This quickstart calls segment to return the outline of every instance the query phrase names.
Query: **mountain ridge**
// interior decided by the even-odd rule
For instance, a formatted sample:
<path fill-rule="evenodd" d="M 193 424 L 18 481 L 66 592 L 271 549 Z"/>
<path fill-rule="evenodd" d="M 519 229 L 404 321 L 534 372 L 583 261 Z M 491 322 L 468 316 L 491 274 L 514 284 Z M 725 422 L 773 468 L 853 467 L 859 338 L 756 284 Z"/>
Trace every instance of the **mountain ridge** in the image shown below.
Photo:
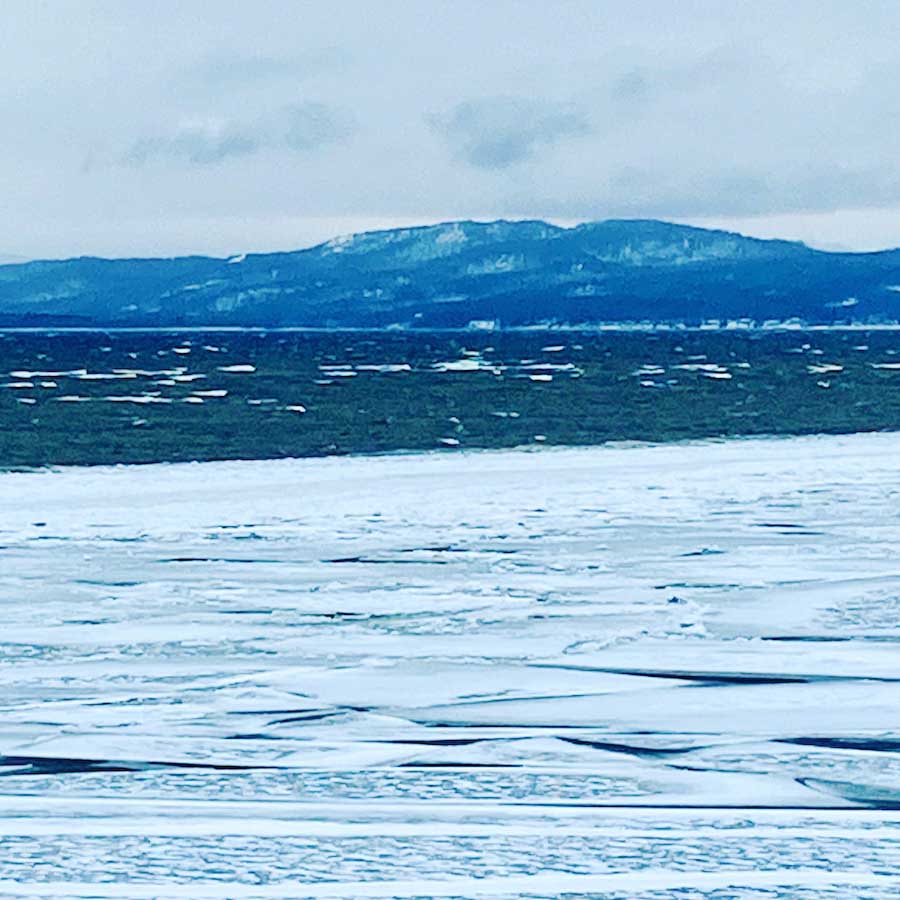
<path fill-rule="evenodd" d="M 564 228 L 538 219 L 488 221 L 460 220 L 341 236 L 297 251 L 241 254 L 225 258 L 204 256 L 110 259 L 91 256 L 0 265 L 0 324 L 131 326 L 220 325 L 322 327 L 436 327 L 560 325 L 592 325 L 635 322 L 696 324 L 713 319 L 757 322 L 798 319 L 807 324 L 878 323 L 900 320 L 900 250 L 854 253 L 823 251 L 795 241 L 749 237 L 737 233 L 649 219 L 608 219 Z"/>

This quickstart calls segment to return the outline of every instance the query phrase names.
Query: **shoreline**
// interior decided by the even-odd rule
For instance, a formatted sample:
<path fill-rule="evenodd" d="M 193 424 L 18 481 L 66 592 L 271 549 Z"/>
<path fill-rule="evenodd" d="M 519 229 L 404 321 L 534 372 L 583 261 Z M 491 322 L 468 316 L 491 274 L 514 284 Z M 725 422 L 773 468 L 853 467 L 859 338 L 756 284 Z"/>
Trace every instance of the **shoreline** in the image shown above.
<path fill-rule="evenodd" d="M 758 443 L 762 444 L 851 438 L 900 437 L 899 429 L 857 431 L 724 435 L 656 441 L 614 440 L 593 444 L 523 444 L 506 447 L 471 447 L 419 449 L 402 448 L 394 450 L 337 454 L 215 458 L 184 460 L 163 460 L 129 463 L 94 463 L 6 467 L 0 466 L 0 477 L 18 474 L 43 474 L 88 471 L 145 470 L 152 467 L 184 468 L 211 465 L 246 465 L 268 463 L 279 465 L 298 463 L 305 464 L 327 461 L 335 463 L 363 460 L 388 461 L 403 458 L 411 460 L 450 459 L 458 457 L 475 457 L 480 459 L 504 456 L 546 456 L 568 454 L 587 454 L 598 451 L 617 452 L 720 447 Z"/>

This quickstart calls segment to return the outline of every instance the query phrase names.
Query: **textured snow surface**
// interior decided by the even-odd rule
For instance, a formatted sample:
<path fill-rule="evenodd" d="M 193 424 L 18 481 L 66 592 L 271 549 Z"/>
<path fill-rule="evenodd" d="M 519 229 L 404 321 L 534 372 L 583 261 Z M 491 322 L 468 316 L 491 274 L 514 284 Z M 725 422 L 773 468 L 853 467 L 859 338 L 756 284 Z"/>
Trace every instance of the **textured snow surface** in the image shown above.
<path fill-rule="evenodd" d="M 900 436 L 885 434 L 677 445 L 83 469 L 0 474 L 0 897 L 231 898 L 319 897 L 888 898 L 900 891 Z"/>

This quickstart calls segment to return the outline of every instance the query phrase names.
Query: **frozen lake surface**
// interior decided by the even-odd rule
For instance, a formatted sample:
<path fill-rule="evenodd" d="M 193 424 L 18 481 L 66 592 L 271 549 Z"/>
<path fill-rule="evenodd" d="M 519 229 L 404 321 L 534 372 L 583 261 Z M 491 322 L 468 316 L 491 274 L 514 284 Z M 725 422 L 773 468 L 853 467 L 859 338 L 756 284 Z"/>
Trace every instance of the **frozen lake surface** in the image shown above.
<path fill-rule="evenodd" d="M 880 434 L 680 445 L 82 469 L 0 475 L 0 897 L 235 898 L 345 897 L 894 898 L 900 884 L 900 435 Z"/>

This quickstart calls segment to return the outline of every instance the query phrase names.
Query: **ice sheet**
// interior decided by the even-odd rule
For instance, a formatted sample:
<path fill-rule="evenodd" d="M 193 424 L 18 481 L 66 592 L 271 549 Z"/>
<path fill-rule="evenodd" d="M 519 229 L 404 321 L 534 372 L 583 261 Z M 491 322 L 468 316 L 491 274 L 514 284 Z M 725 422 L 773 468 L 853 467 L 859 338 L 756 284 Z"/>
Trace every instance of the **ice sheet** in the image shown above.
<path fill-rule="evenodd" d="M 674 445 L 80 469 L 0 474 L 0 896 L 85 897 L 515 896 L 670 897 L 889 897 L 900 891 L 900 435 L 882 434 Z"/>

